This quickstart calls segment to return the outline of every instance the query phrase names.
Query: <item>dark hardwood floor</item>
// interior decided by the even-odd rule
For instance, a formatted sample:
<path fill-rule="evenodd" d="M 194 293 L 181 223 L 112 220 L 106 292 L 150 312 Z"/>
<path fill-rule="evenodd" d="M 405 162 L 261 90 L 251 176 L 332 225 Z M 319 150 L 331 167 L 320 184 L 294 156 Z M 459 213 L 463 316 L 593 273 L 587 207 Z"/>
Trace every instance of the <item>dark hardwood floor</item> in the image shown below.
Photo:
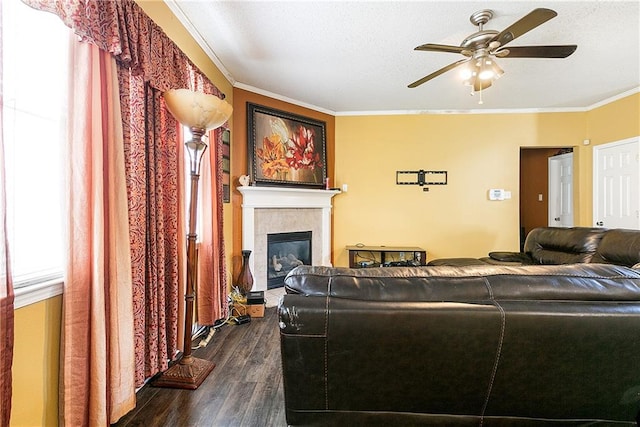
<path fill-rule="evenodd" d="M 138 391 L 136 408 L 112 426 L 116 427 L 145 426 L 207 426 L 211 427 L 264 426 L 286 426 L 284 405 L 278 323 L 275 307 L 267 307 L 264 318 L 254 318 L 250 323 L 242 325 L 227 325 L 217 330 L 207 347 L 195 350 L 193 356 L 213 361 L 217 366 L 198 389 L 193 391 L 152 387 L 148 385 Z"/>

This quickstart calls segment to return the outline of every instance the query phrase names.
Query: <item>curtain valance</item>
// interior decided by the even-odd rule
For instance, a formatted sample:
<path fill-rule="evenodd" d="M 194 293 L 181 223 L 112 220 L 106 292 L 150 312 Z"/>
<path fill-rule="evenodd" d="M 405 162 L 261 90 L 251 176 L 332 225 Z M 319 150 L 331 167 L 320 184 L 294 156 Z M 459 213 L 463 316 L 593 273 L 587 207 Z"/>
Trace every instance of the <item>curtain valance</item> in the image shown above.
<path fill-rule="evenodd" d="M 188 58 L 163 31 L 158 25 L 154 23 L 133 0 L 106 1 L 102 0 L 23 0 L 23 2 L 36 9 L 54 13 L 84 41 L 93 43 L 101 49 L 110 53 L 122 64 L 130 68 L 133 75 L 141 76 L 154 88 L 162 92 L 176 88 L 189 88 L 221 97 L 225 97 L 213 84 Z"/>

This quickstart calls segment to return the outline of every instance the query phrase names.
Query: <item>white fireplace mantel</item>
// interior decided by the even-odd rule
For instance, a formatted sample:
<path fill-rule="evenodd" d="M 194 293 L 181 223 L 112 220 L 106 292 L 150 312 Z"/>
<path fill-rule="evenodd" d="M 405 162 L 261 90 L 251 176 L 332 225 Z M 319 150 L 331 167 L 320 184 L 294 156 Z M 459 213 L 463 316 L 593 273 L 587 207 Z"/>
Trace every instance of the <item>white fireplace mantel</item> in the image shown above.
<path fill-rule="evenodd" d="M 246 186 L 240 186 L 236 188 L 243 194 L 243 208 L 319 208 L 331 208 L 331 198 L 341 192 L 337 190 L 302 189 L 294 188 L 266 187 Z"/>
<path fill-rule="evenodd" d="M 256 209 L 321 209 L 321 232 L 320 265 L 331 266 L 331 219 L 332 197 L 341 192 L 337 190 L 303 189 L 294 188 L 272 187 L 240 186 L 236 188 L 243 195 L 242 210 L 242 250 L 250 250 L 255 253 L 256 226 L 255 221 Z M 261 271 L 256 271 L 255 255 L 249 258 L 249 264 L 255 278 L 253 290 L 267 290 L 266 280 L 261 280 Z"/>

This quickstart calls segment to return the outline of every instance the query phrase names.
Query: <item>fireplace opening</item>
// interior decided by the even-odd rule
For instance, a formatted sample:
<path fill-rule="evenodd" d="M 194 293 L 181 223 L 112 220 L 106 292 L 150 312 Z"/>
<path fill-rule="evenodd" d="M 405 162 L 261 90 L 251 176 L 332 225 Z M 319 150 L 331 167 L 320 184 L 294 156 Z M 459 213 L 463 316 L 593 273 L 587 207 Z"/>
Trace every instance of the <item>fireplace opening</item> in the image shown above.
<path fill-rule="evenodd" d="M 303 232 L 295 232 L 267 234 L 267 288 L 270 289 L 284 286 L 284 278 L 291 270 L 299 265 L 311 265 L 311 245 L 312 231 L 305 231 Z"/>

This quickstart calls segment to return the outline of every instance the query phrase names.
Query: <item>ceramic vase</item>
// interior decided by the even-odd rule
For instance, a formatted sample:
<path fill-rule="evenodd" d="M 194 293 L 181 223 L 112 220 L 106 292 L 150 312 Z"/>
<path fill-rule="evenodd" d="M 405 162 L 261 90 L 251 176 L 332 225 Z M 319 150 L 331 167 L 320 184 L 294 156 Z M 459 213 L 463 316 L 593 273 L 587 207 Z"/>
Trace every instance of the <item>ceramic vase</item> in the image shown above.
<path fill-rule="evenodd" d="M 242 265 L 240 273 L 238 277 L 236 285 L 241 293 L 242 295 L 246 295 L 252 289 L 254 281 L 253 280 L 253 276 L 250 269 L 249 258 L 252 250 L 242 250 Z"/>

